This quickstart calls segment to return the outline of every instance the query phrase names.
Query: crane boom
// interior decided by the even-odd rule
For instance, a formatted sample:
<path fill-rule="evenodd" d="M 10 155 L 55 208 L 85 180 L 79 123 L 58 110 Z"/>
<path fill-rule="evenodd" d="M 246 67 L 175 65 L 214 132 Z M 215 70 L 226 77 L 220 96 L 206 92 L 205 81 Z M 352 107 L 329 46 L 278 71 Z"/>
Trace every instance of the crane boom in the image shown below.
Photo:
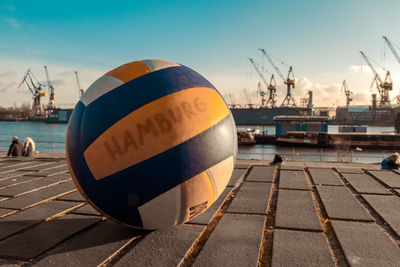
<path fill-rule="evenodd" d="M 268 84 L 265 78 L 258 68 L 253 59 L 252 58 L 248 58 L 248 59 L 252 64 L 255 69 L 265 85 L 266 86 L 268 87 Z"/>
<path fill-rule="evenodd" d="M 283 75 L 280 71 L 278 67 L 276 66 L 272 60 L 268 55 L 264 49 L 260 48 L 259 49 L 267 59 L 270 63 L 277 73 L 281 78 L 286 85 L 286 80 Z"/>
<path fill-rule="evenodd" d="M 79 97 L 81 97 L 83 93 L 83 89 L 81 87 L 80 82 L 79 80 L 77 71 L 74 71 L 76 77 L 77 85 L 78 85 Z"/>
<path fill-rule="evenodd" d="M 392 52 L 399 64 L 400 62 L 400 57 L 395 49 L 387 37 L 383 36 L 383 38 L 386 42 L 388 46 Z"/>
<path fill-rule="evenodd" d="M 360 52 L 361 54 L 364 59 L 370 68 L 371 70 L 377 78 L 381 85 L 382 83 L 383 85 L 383 82 L 381 78 L 377 72 L 368 58 L 361 50 Z"/>

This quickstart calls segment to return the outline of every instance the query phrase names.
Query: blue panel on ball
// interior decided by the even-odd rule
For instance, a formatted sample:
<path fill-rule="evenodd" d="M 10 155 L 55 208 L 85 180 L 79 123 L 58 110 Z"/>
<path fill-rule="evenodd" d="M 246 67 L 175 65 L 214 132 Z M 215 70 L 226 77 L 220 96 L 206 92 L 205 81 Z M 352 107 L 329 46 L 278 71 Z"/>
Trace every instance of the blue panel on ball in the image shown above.
<path fill-rule="evenodd" d="M 130 206 L 126 204 L 125 198 L 118 198 L 118 195 L 111 195 L 107 188 L 102 187 L 94 178 L 88 168 L 84 158 L 83 150 L 80 143 L 81 137 L 80 135 L 81 131 L 80 125 L 81 125 L 82 114 L 86 107 L 79 101 L 73 112 L 69 121 L 68 128 L 67 141 L 68 157 L 75 176 L 80 186 L 83 190 L 86 196 L 100 209 L 106 214 L 121 222 L 135 226 L 140 228 L 143 227 L 138 209 L 134 206 Z"/>
<path fill-rule="evenodd" d="M 111 126 L 135 110 L 153 101 L 165 96 L 184 89 L 199 87 L 206 87 L 216 89 L 206 79 L 196 72 L 184 66 L 163 69 L 141 76 L 118 87 L 103 95 L 88 105 L 84 111 L 82 129 L 86 133 L 82 138 L 82 143 L 84 150 L 99 136 Z"/>
<path fill-rule="evenodd" d="M 126 169 L 108 177 L 98 181 L 104 188 L 108 188 L 113 195 L 127 198 L 132 198 L 136 200 L 136 205 L 139 206 L 180 184 L 209 168 L 231 156 L 235 153 L 234 145 L 236 141 L 235 128 L 232 115 L 229 115 L 218 123 L 207 130 L 183 143 L 173 148 L 154 157 Z"/>

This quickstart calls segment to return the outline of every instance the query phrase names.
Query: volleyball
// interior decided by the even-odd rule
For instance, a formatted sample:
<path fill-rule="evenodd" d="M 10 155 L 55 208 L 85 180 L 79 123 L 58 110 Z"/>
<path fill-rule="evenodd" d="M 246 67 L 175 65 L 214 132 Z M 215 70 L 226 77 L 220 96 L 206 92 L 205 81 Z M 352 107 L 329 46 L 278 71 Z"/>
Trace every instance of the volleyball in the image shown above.
<path fill-rule="evenodd" d="M 184 223 L 207 210 L 220 195 L 227 185 L 234 167 L 237 151 L 237 140 L 235 123 L 232 115 L 223 98 L 212 84 L 202 76 L 188 67 L 165 60 L 143 60 L 128 63 L 108 72 L 94 82 L 81 97 L 74 109 L 68 124 L 66 138 L 66 154 L 71 176 L 78 189 L 90 204 L 104 215 L 128 226 L 143 229 L 163 229 Z"/>

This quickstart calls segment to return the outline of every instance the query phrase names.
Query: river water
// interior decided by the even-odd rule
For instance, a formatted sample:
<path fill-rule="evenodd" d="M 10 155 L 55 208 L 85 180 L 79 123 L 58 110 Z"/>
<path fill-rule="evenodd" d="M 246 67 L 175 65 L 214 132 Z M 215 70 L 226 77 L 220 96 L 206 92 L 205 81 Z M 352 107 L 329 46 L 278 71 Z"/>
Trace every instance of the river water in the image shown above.
<path fill-rule="evenodd" d="M 354 151 L 356 150 L 342 151 L 331 149 L 327 149 L 295 147 L 295 148 L 270 145 L 257 145 L 253 146 L 239 146 L 238 159 L 255 159 L 272 160 L 275 154 L 279 154 L 288 160 L 305 161 L 335 161 L 358 162 L 373 163 L 380 162 L 385 157 L 394 152 L 392 151 L 372 150 Z M 52 152 L 65 153 L 65 137 L 67 124 L 52 124 L 41 122 L 12 122 L 0 121 L 0 151 L 7 151 L 13 136 L 18 136 L 22 142 L 27 137 L 31 137 L 36 143 L 36 150 L 39 152 Z M 261 132 L 265 132 L 268 134 L 274 134 L 275 130 L 275 126 L 239 126 L 238 129 L 257 129 Z M 367 126 L 367 132 L 381 133 L 394 131 L 394 127 Z M 338 132 L 338 125 L 329 125 L 328 132 Z"/>

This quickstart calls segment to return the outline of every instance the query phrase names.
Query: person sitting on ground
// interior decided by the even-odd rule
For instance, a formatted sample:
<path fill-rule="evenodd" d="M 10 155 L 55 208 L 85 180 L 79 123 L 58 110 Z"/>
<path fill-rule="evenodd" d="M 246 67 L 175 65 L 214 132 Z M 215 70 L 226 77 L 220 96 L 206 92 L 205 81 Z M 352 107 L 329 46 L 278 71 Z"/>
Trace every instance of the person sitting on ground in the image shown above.
<path fill-rule="evenodd" d="M 400 165 L 400 160 L 399 153 L 396 152 L 383 160 L 381 164 L 381 169 L 389 169 L 387 170 L 395 169 L 399 169 Z"/>
<path fill-rule="evenodd" d="M 279 154 L 275 154 L 273 161 L 269 164 L 272 165 L 276 165 L 280 164 L 279 165 L 283 163 L 283 159 L 282 158 Z"/>
<path fill-rule="evenodd" d="M 23 148 L 22 144 L 19 141 L 17 136 L 14 136 L 12 142 L 12 143 L 9 148 L 7 155 L 8 156 L 18 157 L 22 156 Z"/>
<path fill-rule="evenodd" d="M 33 140 L 29 137 L 27 137 L 24 144 L 23 155 L 24 156 L 28 157 L 32 157 L 34 152 L 35 152 L 35 144 Z"/>

